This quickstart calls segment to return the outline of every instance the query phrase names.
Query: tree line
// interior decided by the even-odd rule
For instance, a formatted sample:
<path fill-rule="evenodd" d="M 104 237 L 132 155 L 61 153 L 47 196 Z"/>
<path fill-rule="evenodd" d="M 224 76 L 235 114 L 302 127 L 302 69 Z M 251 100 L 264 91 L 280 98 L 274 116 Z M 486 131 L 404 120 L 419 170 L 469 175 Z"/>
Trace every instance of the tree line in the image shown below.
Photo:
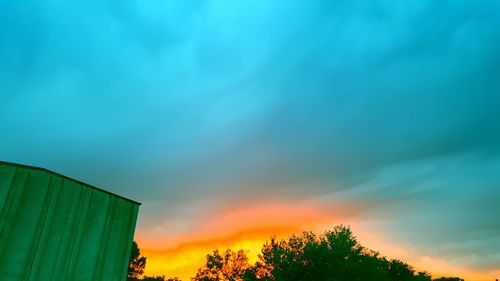
<path fill-rule="evenodd" d="M 245 250 L 235 250 L 228 249 L 224 251 L 215 250 L 211 253 L 207 254 L 205 264 L 197 270 L 196 276 L 192 277 L 190 281 L 337 281 L 363 281 L 367 280 L 388 281 L 464 281 L 457 277 L 443 277 L 435 279 L 426 271 L 416 271 L 413 267 L 398 259 L 389 259 L 377 252 L 364 247 L 359 243 L 349 227 L 340 225 L 335 227 L 331 230 L 319 235 L 312 232 L 304 232 L 300 235 L 293 235 L 285 239 L 272 238 L 263 245 L 257 263 L 250 263 Z M 140 251 L 135 241 L 132 247 L 127 281 L 182 281 L 176 277 L 171 278 L 146 276 L 142 277 L 146 263 L 146 257 L 140 256 Z"/>

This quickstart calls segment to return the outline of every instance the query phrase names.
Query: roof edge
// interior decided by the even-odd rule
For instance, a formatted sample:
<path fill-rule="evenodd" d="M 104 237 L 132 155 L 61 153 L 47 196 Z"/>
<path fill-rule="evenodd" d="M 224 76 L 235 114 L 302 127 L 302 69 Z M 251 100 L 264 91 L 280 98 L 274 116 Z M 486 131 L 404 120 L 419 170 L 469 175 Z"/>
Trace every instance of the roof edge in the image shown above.
<path fill-rule="evenodd" d="M 16 163 L 4 161 L 0 160 L 0 164 L 29 169 L 42 171 L 74 182 L 85 186 L 97 191 L 102 192 L 115 197 L 122 199 L 140 206 L 142 203 L 133 200 L 120 195 L 116 194 L 95 186 L 89 184 L 73 178 L 53 171 L 45 168 L 34 166 Z"/>

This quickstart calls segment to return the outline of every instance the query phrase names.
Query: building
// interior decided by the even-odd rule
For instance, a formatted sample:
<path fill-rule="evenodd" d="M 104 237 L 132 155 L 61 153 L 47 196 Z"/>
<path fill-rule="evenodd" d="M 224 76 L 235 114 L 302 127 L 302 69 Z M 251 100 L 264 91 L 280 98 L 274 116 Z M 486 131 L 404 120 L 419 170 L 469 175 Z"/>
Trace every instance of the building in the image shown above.
<path fill-rule="evenodd" d="M 140 203 L 128 199 L 76 180 L 45 169 L 0 161 L 0 280 L 19 281 L 125 281 L 130 250 Z"/>

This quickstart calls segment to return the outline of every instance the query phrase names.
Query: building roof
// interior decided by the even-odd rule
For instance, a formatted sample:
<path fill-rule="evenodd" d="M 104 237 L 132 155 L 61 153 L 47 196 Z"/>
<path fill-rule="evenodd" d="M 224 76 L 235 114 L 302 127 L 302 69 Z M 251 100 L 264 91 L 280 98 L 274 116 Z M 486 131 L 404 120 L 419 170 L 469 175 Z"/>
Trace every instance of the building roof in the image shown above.
<path fill-rule="evenodd" d="M 75 179 L 58 173 L 44 168 L 33 166 L 28 165 L 9 162 L 3 161 L 0 160 L 0 164 L 17 167 L 28 169 L 37 170 L 45 172 L 65 179 L 82 185 L 94 190 L 125 200 L 138 205 L 141 205 L 141 203 L 127 198 L 116 194 L 105 190 L 89 184 Z"/>

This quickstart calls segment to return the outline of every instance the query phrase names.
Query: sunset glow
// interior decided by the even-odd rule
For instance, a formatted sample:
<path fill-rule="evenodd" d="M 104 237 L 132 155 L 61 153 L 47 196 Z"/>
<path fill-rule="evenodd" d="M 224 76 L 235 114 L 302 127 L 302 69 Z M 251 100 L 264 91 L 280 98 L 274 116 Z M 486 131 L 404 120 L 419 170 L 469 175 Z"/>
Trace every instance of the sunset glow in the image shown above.
<path fill-rule="evenodd" d="M 464 278 L 468 281 L 495 281 L 500 275 L 500 1 L 416 0 L 393 1 L 297 0 L 205 0 L 183 1 L 160 0 L 114 1 L 89 0 L 32 2 L 4 0 L 0 6 L 0 131 L 0 160 L 43 167 L 142 203 L 139 209 L 134 237 L 143 255 L 147 257 L 146 275 L 177 276 L 189 281 L 213 249 L 244 249 L 255 262 L 262 245 L 272 237 L 284 238 L 307 230 L 320 234 L 338 225 L 348 225 L 362 245 L 438 276 Z M 382 264 L 379 278 L 399 278 L 389 262 L 365 255 L 370 266 Z M 324 262 L 328 277 L 362 271 L 341 273 L 328 269 L 341 267 Z"/>
<path fill-rule="evenodd" d="M 196 274 L 197 269 L 205 263 L 205 255 L 216 249 L 222 250 L 229 248 L 235 250 L 243 249 L 248 251 L 250 262 L 256 262 L 263 244 L 272 237 L 280 239 L 306 231 L 321 233 L 339 224 L 351 225 L 361 244 L 368 248 L 378 251 L 390 258 L 405 257 L 404 261 L 410 263 L 415 269 L 429 271 L 436 277 L 447 276 L 452 272 L 471 281 L 489 281 L 493 276 L 497 276 L 500 271 L 480 272 L 452 265 L 444 260 L 436 257 L 419 255 L 408 247 L 392 244 L 382 239 L 380 234 L 366 226 L 362 218 L 345 214 L 354 212 L 344 212 L 343 216 L 336 217 L 334 212 L 326 206 L 318 205 L 314 206 L 306 202 L 278 202 L 274 203 L 259 204 L 237 207 L 231 210 L 225 210 L 217 214 L 205 215 L 213 219 L 207 220 L 205 216 L 196 221 L 196 230 L 187 230 L 174 236 L 163 235 L 161 239 L 150 238 L 147 233 L 137 233 L 136 238 L 142 247 L 142 253 L 149 258 L 145 274 L 152 275 L 178 276 L 187 281 Z M 169 229 L 175 229 L 175 225 L 171 225 Z"/>

